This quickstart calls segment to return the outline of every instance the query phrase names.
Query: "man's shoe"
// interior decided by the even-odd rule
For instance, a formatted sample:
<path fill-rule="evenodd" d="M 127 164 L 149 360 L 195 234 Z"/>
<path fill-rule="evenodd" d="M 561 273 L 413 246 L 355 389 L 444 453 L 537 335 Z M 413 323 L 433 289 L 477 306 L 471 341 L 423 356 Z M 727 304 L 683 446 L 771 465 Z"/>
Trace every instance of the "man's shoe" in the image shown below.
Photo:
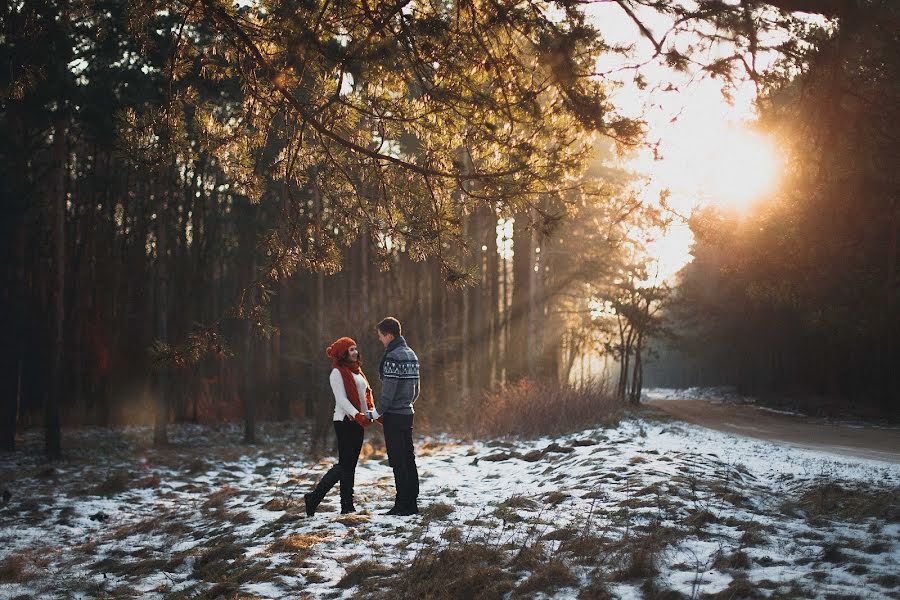
<path fill-rule="evenodd" d="M 398 507 L 394 506 L 393 508 L 383 514 L 387 515 L 401 515 L 400 510 Z"/>
<path fill-rule="evenodd" d="M 396 514 L 399 516 L 411 516 L 419 513 L 417 506 L 411 507 L 399 510 Z"/>
<path fill-rule="evenodd" d="M 341 508 L 341 514 L 346 514 L 355 513 L 356 511 L 355 506 L 351 504 L 349 505 L 342 505 Z"/>

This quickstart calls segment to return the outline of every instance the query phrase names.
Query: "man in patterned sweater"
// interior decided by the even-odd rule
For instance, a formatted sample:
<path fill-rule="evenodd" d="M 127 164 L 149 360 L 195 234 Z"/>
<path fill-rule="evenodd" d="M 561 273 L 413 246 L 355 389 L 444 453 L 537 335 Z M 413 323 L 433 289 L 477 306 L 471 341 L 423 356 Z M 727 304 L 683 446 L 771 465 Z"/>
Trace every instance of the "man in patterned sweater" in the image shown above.
<path fill-rule="evenodd" d="M 418 514 L 417 501 L 419 482 L 412 438 L 413 420 L 413 404 L 418 397 L 420 388 L 418 359 L 401 334 L 401 323 L 393 317 L 386 317 L 376 327 L 379 339 L 385 347 L 385 352 L 380 364 L 379 373 L 383 383 L 381 395 L 375 404 L 374 418 L 383 417 L 384 435 L 390 465 L 393 469 L 396 489 L 395 506 L 386 514 L 404 516 Z"/>

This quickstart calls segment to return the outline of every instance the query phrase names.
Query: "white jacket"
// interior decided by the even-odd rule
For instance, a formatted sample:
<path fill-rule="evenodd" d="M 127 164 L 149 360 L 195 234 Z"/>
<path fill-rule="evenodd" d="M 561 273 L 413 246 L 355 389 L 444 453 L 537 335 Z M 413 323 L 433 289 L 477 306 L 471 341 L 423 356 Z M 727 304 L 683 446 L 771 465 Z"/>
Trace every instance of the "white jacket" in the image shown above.
<path fill-rule="evenodd" d="M 359 411 L 354 407 L 351 401 L 347 397 L 343 379 L 339 370 L 335 367 L 331 372 L 329 379 L 335 398 L 335 409 L 333 417 L 333 421 L 342 421 L 346 415 L 352 419 Z M 365 410 L 367 382 L 365 378 L 359 374 L 353 374 L 353 378 L 356 384 L 361 405 Z"/>

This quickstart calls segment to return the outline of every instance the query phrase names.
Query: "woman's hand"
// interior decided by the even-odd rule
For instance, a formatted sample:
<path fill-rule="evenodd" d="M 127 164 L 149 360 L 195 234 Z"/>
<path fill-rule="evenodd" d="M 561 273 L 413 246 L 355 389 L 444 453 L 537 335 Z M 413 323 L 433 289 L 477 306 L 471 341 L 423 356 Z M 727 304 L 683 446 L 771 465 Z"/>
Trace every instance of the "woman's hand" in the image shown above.
<path fill-rule="evenodd" d="M 370 426 L 373 421 L 362 413 L 358 412 L 354 417 L 355 422 L 364 428 Z"/>

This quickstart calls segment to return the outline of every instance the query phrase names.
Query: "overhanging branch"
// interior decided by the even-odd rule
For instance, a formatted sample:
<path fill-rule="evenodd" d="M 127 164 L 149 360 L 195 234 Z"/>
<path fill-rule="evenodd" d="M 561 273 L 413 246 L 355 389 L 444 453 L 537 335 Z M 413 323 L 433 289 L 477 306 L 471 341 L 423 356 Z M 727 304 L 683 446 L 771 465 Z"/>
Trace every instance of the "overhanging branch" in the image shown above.
<path fill-rule="evenodd" d="M 391 155 L 381 153 L 356 143 L 340 135 L 314 117 L 294 95 L 280 79 L 277 71 L 269 62 L 247 33 L 231 14 L 221 6 L 217 0 L 203 0 L 203 4 L 210 15 L 231 32 L 250 55 L 259 68 L 263 70 L 268 81 L 312 128 L 324 137 L 355 153 L 377 160 L 393 164 L 407 170 L 426 177 L 449 178 L 459 180 L 475 180 L 505 177 L 520 172 L 522 168 L 512 169 L 499 172 L 476 172 L 468 174 L 447 172 L 427 168 Z"/>

